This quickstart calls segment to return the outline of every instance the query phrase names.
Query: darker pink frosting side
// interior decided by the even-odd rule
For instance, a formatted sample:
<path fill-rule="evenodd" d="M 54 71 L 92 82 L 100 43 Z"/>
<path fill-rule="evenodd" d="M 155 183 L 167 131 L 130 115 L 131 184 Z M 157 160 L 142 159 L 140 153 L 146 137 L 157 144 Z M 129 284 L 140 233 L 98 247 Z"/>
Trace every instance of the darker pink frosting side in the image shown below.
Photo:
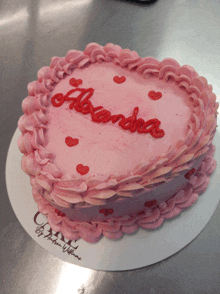
<path fill-rule="evenodd" d="M 70 240 L 76 240 L 81 238 L 86 241 L 92 243 L 98 242 L 103 236 L 109 239 L 116 239 L 121 238 L 124 234 L 128 234 L 136 232 L 140 228 L 152 230 L 161 226 L 164 220 L 173 218 L 182 212 L 181 211 L 191 206 L 197 200 L 199 195 L 205 191 L 209 183 L 210 177 L 216 167 L 216 162 L 213 158 L 215 147 L 212 145 L 210 149 L 206 154 L 200 166 L 194 175 L 190 179 L 188 185 L 167 200 L 156 206 L 150 209 L 146 208 L 144 212 L 138 213 L 131 215 L 126 215 L 122 217 L 109 219 L 101 222 L 87 222 L 71 221 L 66 216 L 58 215 L 54 208 L 48 201 L 44 199 L 35 187 L 33 187 L 33 195 L 34 199 L 37 203 L 39 211 L 43 214 L 47 216 L 49 224 L 54 231 L 62 232 L 63 236 Z"/>

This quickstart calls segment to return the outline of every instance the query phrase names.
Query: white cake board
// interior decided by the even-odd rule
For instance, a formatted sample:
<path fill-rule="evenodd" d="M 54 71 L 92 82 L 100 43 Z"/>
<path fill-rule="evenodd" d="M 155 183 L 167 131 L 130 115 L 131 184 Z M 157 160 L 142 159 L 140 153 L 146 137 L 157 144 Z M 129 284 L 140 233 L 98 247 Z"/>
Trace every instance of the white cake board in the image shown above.
<path fill-rule="evenodd" d="M 22 156 L 17 146 L 17 140 L 21 132 L 17 129 L 13 137 L 9 148 L 6 165 L 6 181 L 9 198 L 14 211 L 21 224 L 27 232 L 38 244 L 51 253 L 64 261 L 88 268 L 99 270 L 113 271 L 120 270 L 130 270 L 146 266 L 160 261 L 171 256 L 183 248 L 188 244 L 199 234 L 209 221 L 217 206 L 220 198 L 220 165 L 218 165 L 212 177 L 206 192 L 201 195 L 195 204 L 175 218 L 169 221 L 165 221 L 161 227 L 153 231 L 140 229 L 136 234 L 126 235 L 119 240 L 110 240 L 104 237 L 99 242 L 94 244 L 88 243 L 81 239 L 77 241 L 72 241 L 71 246 L 67 244 L 68 240 L 62 241 L 60 234 L 56 237 L 54 231 L 52 235 L 48 232 L 49 228 L 48 224 L 44 226 L 47 222 L 46 217 L 40 214 L 36 217 L 36 222 L 41 225 L 41 229 L 34 221 L 34 217 L 38 211 L 37 206 L 32 197 L 32 191 L 29 178 L 21 169 L 20 165 Z M 214 146 L 220 146 L 220 134 L 218 128 L 214 142 Z M 215 159 L 219 162 L 220 155 L 220 151 L 216 147 Z"/>

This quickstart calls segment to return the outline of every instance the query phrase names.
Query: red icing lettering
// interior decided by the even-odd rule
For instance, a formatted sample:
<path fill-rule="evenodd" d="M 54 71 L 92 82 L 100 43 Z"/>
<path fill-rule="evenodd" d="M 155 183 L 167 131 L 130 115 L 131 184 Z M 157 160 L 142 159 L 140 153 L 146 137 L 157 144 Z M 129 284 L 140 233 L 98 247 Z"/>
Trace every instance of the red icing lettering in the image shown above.
<path fill-rule="evenodd" d="M 135 132 L 137 128 L 137 114 L 139 110 L 138 106 L 137 108 L 136 106 L 133 111 L 133 115 L 127 118 L 126 119 L 123 115 L 122 119 L 119 124 L 124 130 L 128 130 L 128 128 L 131 132 Z"/>
<path fill-rule="evenodd" d="M 69 136 L 65 138 L 65 141 L 66 145 L 70 147 L 75 146 L 79 143 L 79 139 L 70 137 L 71 136 Z"/>
<path fill-rule="evenodd" d="M 151 208 L 157 204 L 157 201 L 156 200 L 153 200 L 145 202 L 145 204 L 144 205 L 149 208 Z"/>
<path fill-rule="evenodd" d="M 117 76 L 116 76 L 113 78 L 114 82 L 115 82 L 119 84 L 123 83 L 124 81 L 125 83 L 126 77 L 122 76 L 121 77 Z"/>
<path fill-rule="evenodd" d="M 149 97 L 153 100 L 157 100 L 161 98 L 162 97 L 162 93 L 160 92 L 150 91 L 148 94 Z"/>
<path fill-rule="evenodd" d="M 53 106 L 58 107 L 59 107 L 63 104 L 65 100 L 64 99 L 64 95 L 62 93 L 58 93 L 54 95 L 51 99 Z"/>
<path fill-rule="evenodd" d="M 185 174 L 184 177 L 189 180 L 191 176 L 195 173 L 196 169 L 194 168 L 192 169 Z"/>
<path fill-rule="evenodd" d="M 103 209 L 105 208 L 99 210 L 99 212 L 103 214 L 105 215 L 103 216 L 107 216 L 110 215 L 114 213 L 114 210 L 112 209 Z"/>
<path fill-rule="evenodd" d="M 65 217 L 65 214 L 61 212 L 57 209 L 55 209 L 55 212 L 58 216 Z"/>
<path fill-rule="evenodd" d="M 70 85 L 75 86 L 73 87 L 77 87 L 82 84 L 82 80 L 81 79 L 77 79 L 77 81 L 75 78 L 71 78 L 69 81 Z"/>
<path fill-rule="evenodd" d="M 84 164 L 78 164 L 76 167 L 77 172 L 81 174 L 81 175 L 85 175 L 86 174 L 89 172 L 89 167 L 87 166 L 82 165 Z"/>
<path fill-rule="evenodd" d="M 127 118 L 122 114 L 111 115 L 111 112 L 105 109 L 101 106 L 94 107 L 89 99 L 91 98 L 94 92 L 94 88 L 83 89 L 85 88 L 76 88 L 69 91 L 64 96 L 61 92 L 56 94 L 51 98 L 52 104 L 56 107 L 60 107 L 65 101 L 70 102 L 69 109 L 75 109 L 76 111 L 86 115 L 90 113 L 93 121 L 99 123 L 106 123 L 110 121 L 114 123 L 118 122 L 118 124 L 122 129 L 126 130 L 130 130 L 130 132 L 149 133 L 155 138 L 159 138 L 163 137 L 165 133 L 164 130 L 159 128 L 159 125 L 162 123 L 157 119 L 152 119 L 145 121 L 141 118 L 137 119 L 137 116 L 139 109 L 138 107 L 135 107 L 131 116 Z"/>
<path fill-rule="evenodd" d="M 164 130 L 160 129 L 156 127 L 157 128 L 153 128 L 151 132 L 152 136 L 156 138 L 160 138 L 164 136 L 165 134 Z"/>

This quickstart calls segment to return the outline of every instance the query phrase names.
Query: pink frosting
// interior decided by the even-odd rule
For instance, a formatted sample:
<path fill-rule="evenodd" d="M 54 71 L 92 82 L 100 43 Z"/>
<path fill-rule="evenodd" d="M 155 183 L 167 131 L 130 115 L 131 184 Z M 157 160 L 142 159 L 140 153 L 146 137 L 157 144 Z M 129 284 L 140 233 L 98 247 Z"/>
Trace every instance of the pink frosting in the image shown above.
<path fill-rule="evenodd" d="M 87 208 L 91 219 L 103 221 L 103 217 L 107 222 L 116 217 L 121 217 L 120 204 L 131 199 L 138 200 L 147 197 L 162 185 L 168 185 L 177 178 L 177 189 L 187 186 L 189 180 L 183 176 L 190 170 L 200 164 L 205 155 L 210 148 L 216 127 L 217 108 L 216 97 L 212 92 L 212 88 L 204 77 L 200 77 L 191 66 L 180 66 L 177 61 L 169 58 L 160 62 L 152 57 L 140 58 L 137 53 L 113 44 L 108 44 L 103 47 L 95 43 L 90 43 L 83 52 L 75 50 L 68 51 L 66 57 L 53 57 L 50 66 L 41 68 L 38 73 L 38 80 L 28 85 L 29 96 L 25 98 L 22 104 L 24 115 L 19 119 L 18 126 L 22 133 L 18 141 L 19 150 L 24 154 L 22 161 L 22 169 L 30 176 L 32 187 L 55 207 L 72 217 L 72 212 Z M 160 126 L 165 132 L 165 137 L 157 139 L 148 134 L 132 133 L 122 129 L 116 123 L 98 124 L 93 122 L 90 115 L 84 115 L 68 108 L 70 104 L 66 102 L 60 107 L 54 107 L 51 103 L 51 98 L 57 93 L 61 92 L 65 94 L 73 87 L 69 84 L 69 80 L 74 77 L 83 81 L 81 88 L 94 88 L 94 94 L 91 98 L 94 107 L 101 105 L 113 114 L 123 113 L 128 118 L 132 113 L 134 107 L 139 107 L 138 118 L 141 117 L 145 120 L 156 118 L 162 122 Z M 97 216 L 97 210 L 103 208 L 107 209 L 111 208 L 113 203 L 117 206 L 113 214 L 105 216 Z M 156 101 L 151 100 L 147 95 L 150 90 L 162 91 L 162 98 Z M 64 143 L 67 136 L 79 139 L 79 145 L 70 148 Z M 89 167 L 89 172 L 81 176 L 75 169 L 79 163 Z M 121 84 L 113 83 L 114 76 L 126 76 L 126 81 Z M 168 199 L 168 194 L 163 198 L 157 193 L 159 205 Z M 91 224 L 87 224 L 87 233 L 96 231 Z M 135 213 L 139 208 L 133 204 Z M 58 226 L 57 222 L 53 221 L 53 226 Z"/>
<path fill-rule="evenodd" d="M 83 69 L 75 69 L 71 75 L 61 81 L 52 92 L 51 97 L 58 93 L 65 93 L 69 91 L 73 88 L 69 83 L 70 78 L 82 79 L 82 88 L 94 88 L 94 94 L 90 99 L 94 106 L 102 106 L 113 114 L 117 114 L 121 113 L 128 117 L 132 115 L 133 110 L 137 105 L 139 108 L 138 116 L 146 120 L 154 118 L 158 118 L 161 122 L 161 127 L 165 132 L 165 136 L 159 139 L 155 139 L 149 134 L 132 133 L 121 129 L 117 124 L 99 124 L 91 121 L 91 115 L 83 115 L 73 110 L 67 109 L 68 103 L 65 103 L 60 107 L 49 106 L 47 114 L 49 121 L 49 127 L 47 135 L 50 139 L 46 147 L 56 156 L 54 162 L 62 170 L 63 174 L 70 174 L 74 179 L 80 176 L 75 167 L 79 162 L 89 167 L 89 171 L 86 175 L 81 177 L 85 182 L 87 186 L 91 186 L 90 182 L 95 180 L 101 182 L 114 178 L 119 181 L 124 178 L 135 175 L 134 169 L 143 161 L 145 165 L 157 157 L 165 156 L 173 145 L 176 149 L 179 141 L 186 136 L 191 115 L 190 107 L 187 103 L 188 94 L 183 90 L 173 81 L 167 82 L 154 76 L 146 80 L 135 72 L 110 63 L 95 63 Z M 154 89 L 163 92 L 163 97 L 158 101 L 151 100 L 148 96 L 148 92 Z M 68 135 L 79 139 L 79 144 L 73 148 L 69 148 L 65 143 L 65 137 Z M 113 80 L 113 76 L 126 76 L 126 81 L 121 84 L 116 84 Z M 172 167 L 171 165 L 165 172 L 169 171 Z M 172 103 L 172 107 L 166 107 Z M 167 108 L 166 112 L 163 111 Z"/>
<path fill-rule="evenodd" d="M 157 228 L 162 225 L 163 221 L 174 217 L 181 213 L 181 211 L 189 207 L 197 200 L 199 195 L 205 191 L 209 183 L 210 177 L 216 167 L 216 161 L 213 159 L 214 147 L 212 147 L 205 157 L 195 174 L 191 178 L 186 187 L 170 197 L 167 201 L 162 202 L 159 206 L 157 205 L 152 208 L 145 208 L 145 210 L 132 215 L 125 215 L 119 218 L 114 218 L 99 222 L 88 222 L 70 221 L 67 217 L 58 215 L 55 211 L 54 207 L 49 204 L 37 191 L 37 189 L 33 188 L 33 193 L 35 201 L 37 202 L 39 211 L 43 214 L 47 215 L 48 221 L 53 230 L 61 232 L 63 236 L 70 240 L 76 240 L 81 238 L 88 242 L 94 243 L 99 241 L 102 236 L 111 239 L 117 239 L 121 237 L 125 234 L 135 233 L 140 228 L 152 230 Z"/>

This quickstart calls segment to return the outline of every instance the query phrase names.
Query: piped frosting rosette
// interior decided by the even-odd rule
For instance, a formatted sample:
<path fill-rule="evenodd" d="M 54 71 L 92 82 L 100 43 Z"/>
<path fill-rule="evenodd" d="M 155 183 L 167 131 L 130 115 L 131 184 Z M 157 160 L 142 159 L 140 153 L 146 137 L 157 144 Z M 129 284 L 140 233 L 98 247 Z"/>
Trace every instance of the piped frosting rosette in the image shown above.
<path fill-rule="evenodd" d="M 75 50 L 68 51 L 66 57 L 53 57 L 50 66 L 41 68 L 38 72 L 38 80 L 28 84 L 29 97 L 25 98 L 22 104 L 24 115 L 19 119 L 18 126 L 22 133 L 18 141 L 19 150 L 24 154 L 22 161 L 22 169 L 31 177 L 31 183 L 35 190 L 52 203 L 65 208 L 85 205 L 106 205 L 111 201 L 135 197 L 142 192 L 153 188 L 189 171 L 197 159 L 205 155 L 210 148 L 215 132 L 218 103 L 216 103 L 216 97 L 206 79 L 202 77 L 190 66 L 181 66 L 174 59 L 168 58 L 160 62 L 156 59 L 151 57 L 142 58 L 134 51 L 123 49 L 119 45 L 108 44 L 104 46 L 94 43 L 90 43 L 83 52 Z M 74 178 L 70 175 L 64 175 L 54 163 L 53 156 L 46 148 L 48 139 L 46 135 L 48 119 L 47 110 L 50 94 L 60 80 L 69 75 L 77 68 L 82 68 L 88 64 L 110 62 L 133 71 L 147 79 L 153 75 L 164 81 L 174 80 L 178 86 L 188 93 L 188 97 L 192 114 L 189 122 L 187 135 L 183 140 L 179 141 L 176 147 L 172 147 L 165 153 L 155 158 L 149 163 L 142 162 L 127 174 L 102 176 L 98 177 L 81 176 Z"/>

